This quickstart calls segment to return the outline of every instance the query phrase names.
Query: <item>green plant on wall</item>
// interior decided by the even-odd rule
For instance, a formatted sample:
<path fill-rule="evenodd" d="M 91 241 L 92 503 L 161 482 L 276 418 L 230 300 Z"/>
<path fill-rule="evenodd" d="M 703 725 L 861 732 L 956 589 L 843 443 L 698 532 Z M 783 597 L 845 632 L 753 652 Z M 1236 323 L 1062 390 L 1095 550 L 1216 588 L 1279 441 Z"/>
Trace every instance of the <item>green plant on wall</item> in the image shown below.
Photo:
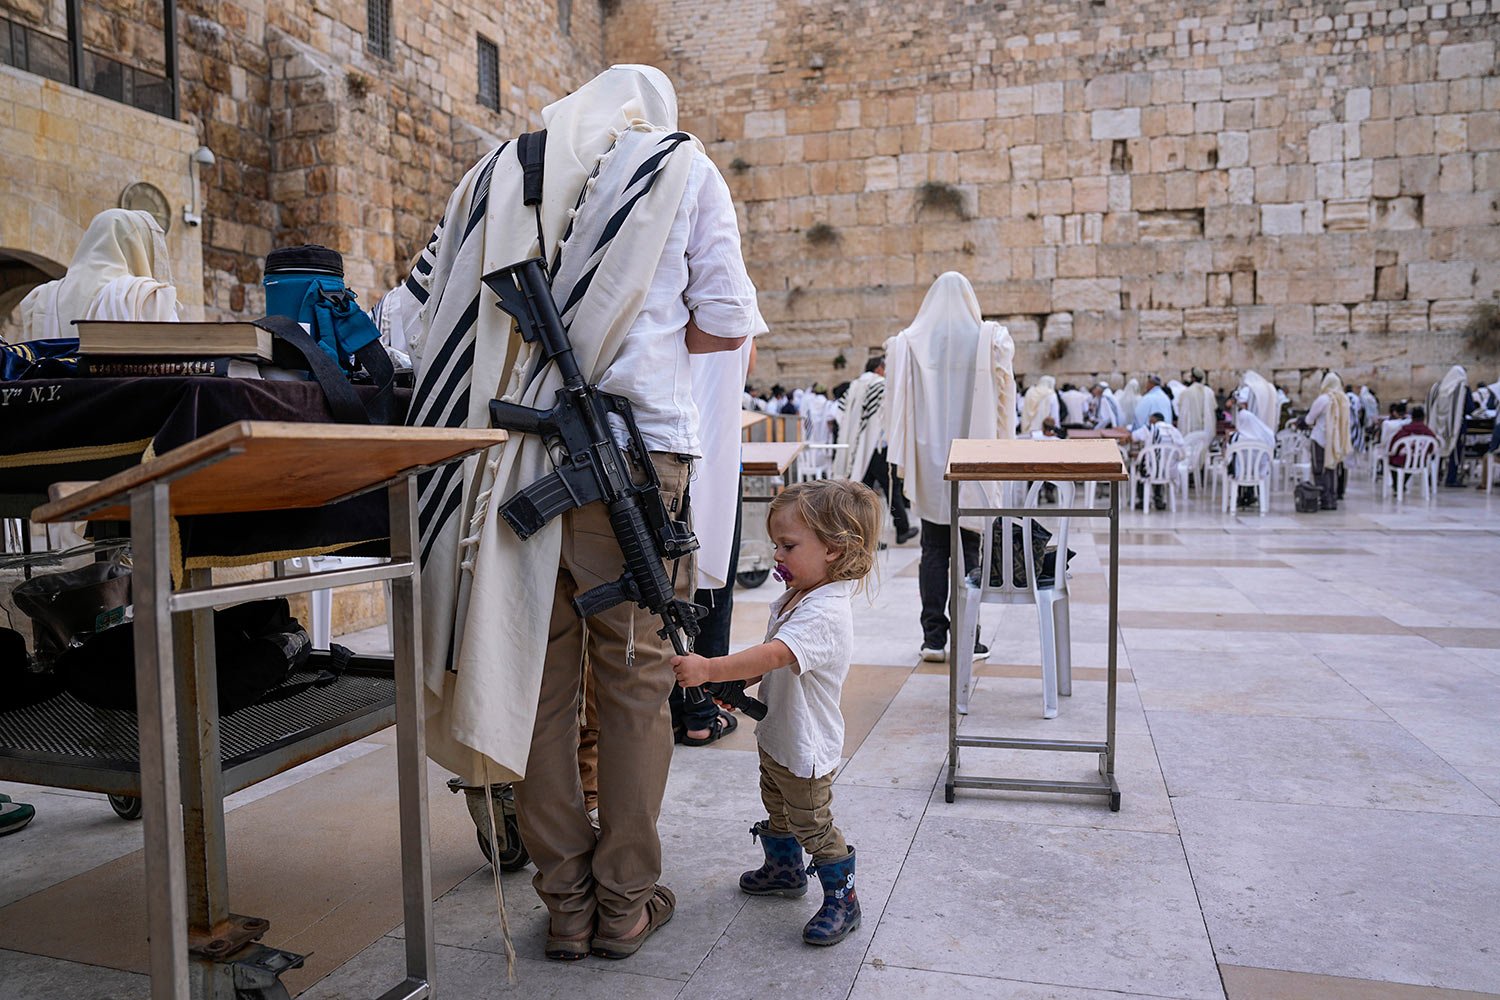
<path fill-rule="evenodd" d="M 805 237 L 809 243 L 819 246 L 830 245 L 838 240 L 838 232 L 833 226 L 825 222 L 816 222 L 806 230 Z"/>
<path fill-rule="evenodd" d="M 848 362 L 846 357 L 842 350 L 833 358 L 833 367 L 837 370 L 841 370 L 847 366 Z"/>
<path fill-rule="evenodd" d="M 968 219 L 969 215 L 964 194 L 957 186 L 941 181 L 927 181 L 922 184 L 918 191 L 918 203 L 921 208 L 938 210 L 950 212 L 960 219 Z"/>
<path fill-rule="evenodd" d="M 1487 358 L 1500 356 L 1500 301 L 1490 300 L 1477 303 L 1471 312 L 1464 331 L 1468 348 L 1477 356 Z"/>

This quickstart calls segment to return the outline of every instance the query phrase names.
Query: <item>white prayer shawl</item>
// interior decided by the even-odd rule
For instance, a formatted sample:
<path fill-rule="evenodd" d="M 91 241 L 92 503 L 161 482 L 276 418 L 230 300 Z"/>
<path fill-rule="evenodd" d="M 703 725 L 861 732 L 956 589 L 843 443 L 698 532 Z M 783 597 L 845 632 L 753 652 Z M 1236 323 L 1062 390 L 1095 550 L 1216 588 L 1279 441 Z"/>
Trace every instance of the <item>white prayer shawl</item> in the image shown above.
<path fill-rule="evenodd" d="M 1275 435 L 1271 428 L 1267 425 L 1249 408 L 1241 408 L 1235 412 L 1235 423 L 1234 440 L 1250 440 L 1265 444 L 1269 447 L 1275 448 Z"/>
<path fill-rule="evenodd" d="M 1141 397 L 1138 378 L 1131 378 L 1115 397 L 1118 409 L 1121 415 L 1121 420 L 1118 426 L 1129 426 L 1133 420 Z"/>
<path fill-rule="evenodd" d="M 546 449 L 534 435 L 517 435 L 485 456 L 425 477 L 419 493 L 429 756 L 469 781 L 523 779 L 538 697 L 561 542 L 560 518 L 523 542 L 496 516 L 502 502 L 552 470 Z M 547 258 L 561 244 L 552 287 L 584 376 L 594 381 L 612 362 L 639 312 L 683 196 L 697 139 L 649 125 L 647 121 L 675 122 L 675 98 L 659 71 L 616 66 L 542 112 L 548 131 L 541 224 Z M 522 343 L 481 276 L 537 254 L 537 223 L 533 209 L 523 206 L 518 144 L 509 142 L 477 163 L 459 184 L 428 247 L 416 263 L 406 287 L 422 303 L 420 332 L 411 345 L 417 379 L 409 419 L 415 425 L 488 427 L 488 401 L 496 395 L 525 405 L 549 407 L 562 380 L 553 364 L 533 378 L 538 346 Z M 617 212 L 627 218 L 611 241 L 604 227 Z"/>
<path fill-rule="evenodd" d="M 1246 371 L 1242 379 L 1242 384 L 1251 394 L 1249 405 L 1259 419 L 1274 430 L 1279 427 L 1280 402 L 1276 388 L 1256 372 L 1251 370 Z"/>
<path fill-rule="evenodd" d="M 1087 409 L 1092 395 L 1087 391 L 1076 389 L 1070 389 L 1059 392 L 1058 396 L 1062 405 L 1062 410 L 1059 423 L 1083 425 L 1086 421 Z"/>
<path fill-rule="evenodd" d="M 1329 405 L 1324 418 L 1327 422 L 1325 434 L 1325 468 L 1331 468 L 1343 462 L 1350 452 L 1352 443 L 1350 406 L 1340 378 L 1336 373 L 1327 372 L 1321 384 L 1321 394 L 1329 397 Z"/>
<path fill-rule="evenodd" d="M 1124 418 L 1118 398 L 1112 389 L 1107 387 L 1102 390 L 1098 406 L 1098 415 L 1094 426 L 1097 428 L 1128 427 L 1128 421 Z"/>
<path fill-rule="evenodd" d="M 881 440 L 885 435 L 885 378 L 873 372 L 865 372 L 851 383 L 842 401 L 844 413 L 839 423 L 838 443 L 845 446 L 834 454 L 833 476 L 861 481 L 874 453 L 880 446 Z"/>
<path fill-rule="evenodd" d="M 1368 385 L 1361 385 L 1359 393 L 1366 425 L 1370 426 L 1379 419 L 1380 415 L 1379 401 Z"/>
<path fill-rule="evenodd" d="M 1008 439 L 1016 437 L 1011 416 L 1015 411 L 1014 345 L 1006 327 L 983 318 L 969 279 L 956 272 L 945 272 L 933 283 L 911 325 L 886 343 L 888 455 L 905 481 L 916 517 L 939 524 L 949 524 L 949 486 L 943 478 L 951 443 L 955 438 Z M 1000 493 L 996 483 L 964 483 L 960 502 L 967 506 L 998 506 Z"/>
<path fill-rule="evenodd" d="M 1174 425 L 1179 417 L 1179 408 L 1181 396 L 1186 387 L 1179 379 L 1171 379 L 1165 384 L 1165 389 L 1170 397 L 1173 409 Z"/>
<path fill-rule="evenodd" d="M 802 423 L 803 438 L 807 443 L 817 445 L 828 445 L 833 443 L 833 433 L 830 424 L 833 408 L 831 403 L 823 393 L 809 390 L 802 395 L 798 408 Z M 798 460 L 799 468 L 804 472 L 822 475 L 830 466 L 830 450 L 824 447 L 804 449 Z"/>
<path fill-rule="evenodd" d="M 749 339 L 736 350 L 690 356 L 693 400 L 699 412 L 698 434 L 702 456 L 695 465 L 690 491 L 693 530 L 699 542 L 697 588 L 720 589 L 733 577 L 734 568 L 729 564 L 740 492 L 741 436 L 740 406 L 753 341 Z"/>
<path fill-rule="evenodd" d="M 1057 416 L 1057 394 L 1055 388 L 1055 377 L 1045 374 L 1025 394 L 1021 422 L 1021 435 L 1026 436 L 1041 430 L 1046 416 Z"/>
<path fill-rule="evenodd" d="M 1429 392 L 1427 404 L 1428 423 L 1438 437 L 1438 456 L 1450 455 L 1458 443 L 1464 416 L 1464 404 L 1467 385 L 1467 374 L 1465 368 L 1455 365 Z"/>
<path fill-rule="evenodd" d="M 86 230 L 64 276 L 35 287 L 20 303 L 19 315 L 23 341 L 76 337 L 75 320 L 177 321 L 179 311 L 163 229 L 148 212 L 109 208 L 95 216 Z"/>
<path fill-rule="evenodd" d="M 1211 434 L 1215 431 L 1217 425 L 1214 395 L 1208 387 L 1199 381 L 1182 388 L 1175 400 L 1178 417 L 1177 426 L 1184 435 L 1190 434 L 1196 431 L 1207 431 Z"/>

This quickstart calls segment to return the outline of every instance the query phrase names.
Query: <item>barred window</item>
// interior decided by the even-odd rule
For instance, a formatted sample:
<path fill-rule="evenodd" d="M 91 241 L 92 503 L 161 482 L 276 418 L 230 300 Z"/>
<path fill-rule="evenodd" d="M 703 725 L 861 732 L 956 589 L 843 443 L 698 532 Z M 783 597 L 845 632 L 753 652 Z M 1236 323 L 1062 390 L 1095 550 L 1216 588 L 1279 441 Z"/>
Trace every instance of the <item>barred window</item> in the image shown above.
<path fill-rule="evenodd" d="M 391 0 L 367 0 L 367 52 L 382 59 L 391 59 Z"/>
<path fill-rule="evenodd" d="M 477 99 L 479 103 L 496 111 L 500 111 L 499 82 L 499 58 L 497 44 L 479 35 L 478 40 L 478 95 Z"/>

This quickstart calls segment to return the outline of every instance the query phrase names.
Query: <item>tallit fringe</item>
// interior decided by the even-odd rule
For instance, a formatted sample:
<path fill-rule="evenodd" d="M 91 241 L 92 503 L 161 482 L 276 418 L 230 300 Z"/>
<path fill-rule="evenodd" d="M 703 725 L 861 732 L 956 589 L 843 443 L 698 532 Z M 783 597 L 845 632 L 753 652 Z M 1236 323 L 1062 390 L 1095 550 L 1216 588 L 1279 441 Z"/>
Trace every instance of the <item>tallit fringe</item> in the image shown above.
<path fill-rule="evenodd" d="M 503 888 L 500 875 L 499 850 L 493 798 L 488 770 L 488 758 L 483 756 L 483 781 L 488 820 L 488 834 L 493 882 L 506 962 L 508 984 L 516 985 L 516 965 L 517 957 L 512 938 L 504 903 Z"/>
<path fill-rule="evenodd" d="M 481 539 L 489 505 L 493 494 L 494 478 L 498 471 L 499 459 L 491 459 L 485 465 L 491 477 L 492 485 L 480 493 L 476 498 L 474 511 L 469 520 L 469 528 L 471 533 L 461 538 L 459 543 L 460 571 L 472 573 L 474 568 L 474 552 Z M 466 549 L 469 553 L 467 558 L 463 558 Z"/>

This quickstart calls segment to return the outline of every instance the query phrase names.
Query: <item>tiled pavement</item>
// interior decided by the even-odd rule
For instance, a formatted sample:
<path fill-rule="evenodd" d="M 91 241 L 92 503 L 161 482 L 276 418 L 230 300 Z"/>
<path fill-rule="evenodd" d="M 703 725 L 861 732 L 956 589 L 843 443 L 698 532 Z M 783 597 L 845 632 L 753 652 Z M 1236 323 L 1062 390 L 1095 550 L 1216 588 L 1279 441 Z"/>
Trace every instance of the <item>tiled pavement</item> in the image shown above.
<path fill-rule="evenodd" d="M 503 879 L 520 959 L 516 985 L 508 985 L 491 884 L 461 806 L 432 773 L 439 997 L 773 998 L 1091 1000 L 1134 996 L 1242 1000 L 1429 1000 L 1500 995 L 1500 581 L 1500 501 L 1471 490 L 1442 492 L 1436 504 L 1378 502 L 1357 475 L 1343 510 L 1298 517 L 1280 500 L 1269 515 L 1224 516 L 1195 499 L 1175 513 L 1128 514 L 1123 533 L 1118 767 L 1124 808 L 1113 815 L 1092 799 L 971 792 L 942 801 L 947 673 L 917 662 L 915 547 L 888 551 L 873 600 L 857 604 L 857 661 L 845 694 L 848 760 L 836 784 L 835 815 L 859 851 L 864 925 L 852 939 L 828 951 L 803 947 L 798 933 L 814 902 L 743 898 L 734 880 L 758 853 L 745 831 L 758 814 L 750 725 L 711 749 L 678 749 L 661 829 L 678 916 L 632 960 L 562 966 L 539 960 L 545 920 L 523 872 Z M 396 890 L 391 746 L 388 732 L 234 797 L 229 820 L 236 910 L 272 918 L 271 941 L 311 955 L 288 984 L 319 1000 L 374 996 L 397 980 L 402 958 Z M 95 796 L 0 785 L 40 809 L 32 828 L 0 841 L 0 997 L 143 997 L 138 829 L 118 821 Z M 1075 691 L 1057 720 L 1040 719 L 1036 629 L 1031 608 L 986 608 L 990 644 L 966 730 L 1097 739 L 1102 728 L 1105 622 L 1102 532 L 1073 533 Z M 964 764 L 976 771 L 1086 777 L 1088 759 L 968 750 Z M 735 641 L 758 641 L 771 587 L 738 595 Z"/>

